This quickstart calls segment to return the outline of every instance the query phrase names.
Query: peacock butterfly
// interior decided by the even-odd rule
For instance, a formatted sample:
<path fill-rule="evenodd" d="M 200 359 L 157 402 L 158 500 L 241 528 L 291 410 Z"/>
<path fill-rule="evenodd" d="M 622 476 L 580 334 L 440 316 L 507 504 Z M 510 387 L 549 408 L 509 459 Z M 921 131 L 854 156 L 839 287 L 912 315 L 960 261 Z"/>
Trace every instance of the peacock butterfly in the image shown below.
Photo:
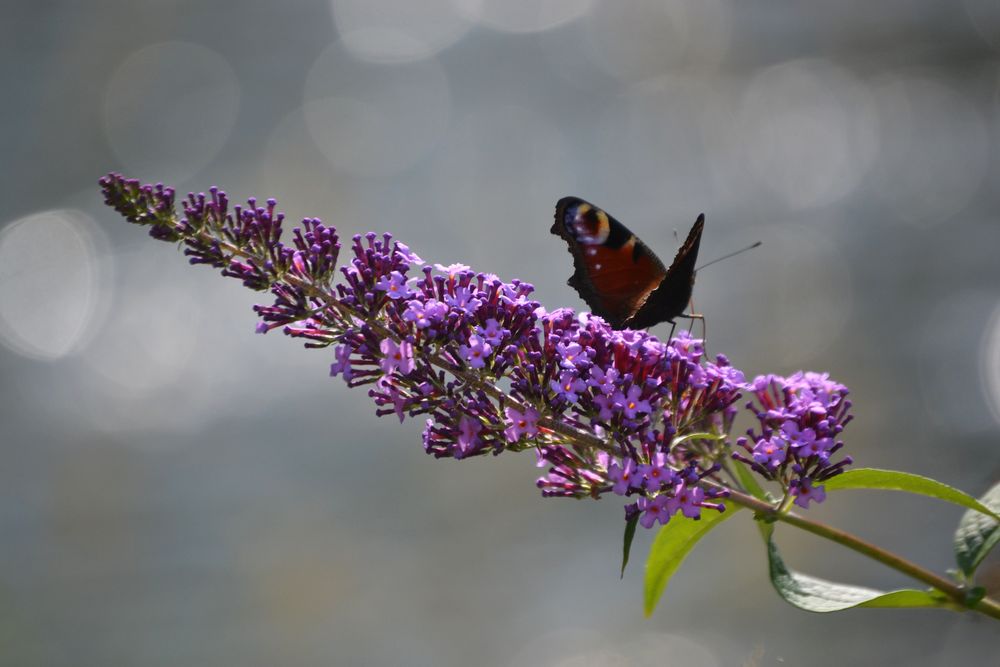
<path fill-rule="evenodd" d="M 601 209 L 579 198 L 566 196 L 557 203 L 554 223 L 550 231 L 566 240 L 574 261 L 575 272 L 568 281 L 597 315 L 601 316 L 615 329 L 649 327 L 661 322 L 674 323 L 674 318 L 682 315 L 691 298 L 695 275 L 695 265 L 704 224 L 704 215 L 699 215 L 669 268 L 637 237 L 621 223 Z"/>

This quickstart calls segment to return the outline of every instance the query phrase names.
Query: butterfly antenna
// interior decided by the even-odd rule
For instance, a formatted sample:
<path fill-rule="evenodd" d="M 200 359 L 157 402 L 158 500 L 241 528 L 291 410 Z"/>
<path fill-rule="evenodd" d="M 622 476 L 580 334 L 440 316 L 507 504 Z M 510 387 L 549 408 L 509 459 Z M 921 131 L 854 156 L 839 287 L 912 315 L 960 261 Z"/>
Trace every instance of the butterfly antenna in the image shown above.
<path fill-rule="evenodd" d="M 758 247 L 762 245 L 762 241 L 758 241 L 746 247 L 717 258 L 710 261 L 696 268 L 696 272 L 702 269 L 721 261 Z"/>

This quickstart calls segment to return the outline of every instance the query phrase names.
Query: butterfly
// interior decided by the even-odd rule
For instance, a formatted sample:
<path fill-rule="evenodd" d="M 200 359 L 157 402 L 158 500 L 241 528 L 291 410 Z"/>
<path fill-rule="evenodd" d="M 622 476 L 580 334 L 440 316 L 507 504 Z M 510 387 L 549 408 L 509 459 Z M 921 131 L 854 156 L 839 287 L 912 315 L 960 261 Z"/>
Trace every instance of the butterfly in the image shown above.
<path fill-rule="evenodd" d="M 603 318 L 615 329 L 632 328 L 647 328 L 661 322 L 674 323 L 674 319 L 682 315 L 691 298 L 695 275 L 695 266 L 704 224 L 704 215 L 700 214 L 668 269 L 638 237 L 621 223 L 601 209 L 578 197 L 564 197 L 557 203 L 554 223 L 550 232 L 565 239 L 573 256 L 575 270 L 568 282 L 591 308 L 593 313 Z"/>

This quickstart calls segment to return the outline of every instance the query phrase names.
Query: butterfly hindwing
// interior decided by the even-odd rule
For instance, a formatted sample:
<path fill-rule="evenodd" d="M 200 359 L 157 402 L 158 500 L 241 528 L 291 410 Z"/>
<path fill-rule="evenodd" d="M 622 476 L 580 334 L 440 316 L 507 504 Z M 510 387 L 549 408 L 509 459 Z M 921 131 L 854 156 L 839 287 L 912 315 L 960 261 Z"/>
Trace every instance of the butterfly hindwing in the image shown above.
<path fill-rule="evenodd" d="M 674 318 L 682 314 L 690 302 L 695 278 L 695 267 L 704 225 L 704 215 L 701 213 L 692 227 L 685 241 L 680 248 L 660 284 L 649 295 L 634 314 L 624 324 L 631 328 L 645 328 L 664 321 L 673 322 Z"/>
<path fill-rule="evenodd" d="M 574 258 L 575 271 L 568 283 L 575 288 L 594 313 L 604 318 L 615 328 L 620 328 L 635 315 L 668 274 L 667 269 L 651 250 L 627 228 L 600 208 L 576 197 L 565 197 L 558 202 L 552 232 L 565 239 Z"/>

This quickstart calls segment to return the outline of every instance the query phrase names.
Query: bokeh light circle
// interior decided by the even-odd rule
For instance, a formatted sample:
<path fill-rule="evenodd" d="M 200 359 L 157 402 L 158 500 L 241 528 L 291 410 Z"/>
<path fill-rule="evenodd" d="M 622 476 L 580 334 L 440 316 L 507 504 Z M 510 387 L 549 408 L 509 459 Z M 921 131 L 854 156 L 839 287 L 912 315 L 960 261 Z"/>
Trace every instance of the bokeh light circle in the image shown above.
<path fill-rule="evenodd" d="M 706 84 L 694 78 L 678 75 L 657 78 L 630 85 L 604 110 L 584 157 L 609 156 L 595 180 L 611 195 L 630 202 L 630 213 L 610 203 L 593 202 L 598 205 L 612 208 L 611 213 L 618 216 L 644 239 L 659 248 L 673 243 L 672 231 L 691 224 L 710 202 L 718 202 L 709 166 L 710 158 L 703 130 L 703 106 L 712 96 Z M 640 233 L 643 225 L 657 232 Z"/>
<path fill-rule="evenodd" d="M 110 272 L 109 258 L 103 255 L 105 243 L 99 229 L 90 217 L 78 210 L 50 210 L 13 221 L 0 230 L 0 343 L 26 357 L 44 360 L 58 359 L 78 349 L 92 329 L 102 296 L 102 278 Z"/>
<path fill-rule="evenodd" d="M 591 10 L 595 0 L 453 0 L 456 7 L 469 19 L 499 31 L 518 33 L 538 32 L 551 29 L 567 23 L 584 15 Z"/>
<path fill-rule="evenodd" d="M 973 104 L 958 91 L 934 79 L 892 75 L 882 78 L 873 87 L 879 121 L 880 151 L 873 174 L 872 185 L 902 220 L 923 227 L 944 222 L 961 210 L 979 189 L 989 165 L 990 153 L 989 136 L 983 117 Z"/>
<path fill-rule="evenodd" d="M 980 377 L 982 390 L 985 397 L 995 419 L 1000 423 L 1000 304 L 998 304 L 993 313 L 983 333 L 980 349 Z"/>
<path fill-rule="evenodd" d="M 796 220 L 747 230 L 747 237 L 766 239 L 755 261 L 746 263 L 741 270 L 742 280 L 727 283 L 724 288 L 728 308 L 726 317 L 729 322 L 753 322 L 768 323 L 768 335 L 749 338 L 748 343 L 760 368 L 777 368 L 792 371 L 809 364 L 810 359 L 818 357 L 838 340 L 853 315 L 855 296 L 854 282 L 843 261 L 843 250 L 827 231 L 838 226 L 835 221 L 826 221 L 817 229 L 812 228 L 809 221 Z M 703 290 L 709 280 L 716 282 L 714 277 L 706 276 L 701 282 Z"/>
<path fill-rule="evenodd" d="M 347 55 L 340 43 L 330 46 L 317 58 L 306 79 L 304 98 L 306 125 L 319 150 L 339 170 L 363 176 L 386 176 L 411 167 L 424 157 L 439 141 L 449 126 L 452 104 L 448 81 L 442 67 L 434 59 L 391 65 L 361 62 Z"/>
<path fill-rule="evenodd" d="M 356 58 L 379 63 L 412 62 L 430 57 L 459 40 L 470 29 L 470 23 L 455 6 L 452 0 L 423 0 L 419 3 L 408 0 L 332 0 L 331 10 L 336 27 L 345 48 Z"/>
<path fill-rule="evenodd" d="M 188 361 L 199 341 L 194 334 L 201 315 L 197 300 L 192 300 L 190 293 L 179 284 L 156 284 L 150 283 L 121 288 L 116 296 L 116 303 L 104 329 L 88 348 L 86 360 L 96 375 L 104 379 L 111 392 L 132 398 L 178 381 L 185 374 Z"/>
<path fill-rule="evenodd" d="M 877 120 L 870 96 L 862 84 L 843 69 L 821 60 L 786 62 L 766 69 L 755 75 L 748 85 L 741 104 L 739 120 L 747 169 L 780 198 L 789 208 L 798 209 L 827 205 L 848 195 L 860 184 L 875 157 L 878 143 Z"/>
<path fill-rule="evenodd" d="M 641 0 L 629 3 L 627 12 L 617 2 L 601 2 L 586 19 L 587 27 L 586 45 L 593 60 L 609 73 L 618 78 L 634 81 L 666 74 L 680 67 L 690 67 L 703 70 L 718 65 L 727 54 L 731 40 L 732 22 L 730 6 L 721 0 Z"/>
<path fill-rule="evenodd" d="M 554 204 L 559 195 L 573 190 L 566 183 L 565 165 L 569 163 L 568 150 L 560 130 L 543 116 L 527 108 L 513 105 L 497 105 L 473 110 L 458 121 L 432 162 L 431 191 L 440 194 L 433 199 L 434 212 L 422 212 L 418 217 L 424 236 L 438 239 L 434 261 L 449 263 L 455 261 L 467 262 L 480 270 L 502 272 L 504 268 L 496 264 L 498 258 L 517 257 L 522 268 L 550 266 L 551 245 L 524 242 L 524 238 L 537 238 L 537 220 L 551 219 Z M 521 274 L 520 278 L 531 281 L 531 276 Z"/>
<path fill-rule="evenodd" d="M 158 179 L 175 183 L 190 177 L 205 166 L 218 154 L 233 128 L 239 106 L 239 85 L 233 69 L 219 53 L 200 45 L 182 42 L 164 42 L 147 46 L 129 55 L 118 67 L 108 82 L 105 94 L 104 125 L 109 143 L 126 170 L 135 174 L 155 174 Z"/>

